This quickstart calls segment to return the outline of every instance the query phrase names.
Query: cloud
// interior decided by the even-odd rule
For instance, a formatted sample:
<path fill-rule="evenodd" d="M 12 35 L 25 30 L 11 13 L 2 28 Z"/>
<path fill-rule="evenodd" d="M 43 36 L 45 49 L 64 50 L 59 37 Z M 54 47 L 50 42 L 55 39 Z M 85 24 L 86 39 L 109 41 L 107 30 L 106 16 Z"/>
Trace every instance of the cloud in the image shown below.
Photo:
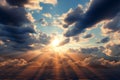
<path fill-rule="evenodd" d="M 10 5 L 14 5 L 17 6 L 15 5 L 19 6 L 23 6 L 23 5 L 28 3 L 30 0 L 18 0 L 20 1 L 12 0 L 6 0 Z"/>
<path fill-rule="evenodd" d="M 116 32 L 120 32 L 120 13 L 117 15 L 112 19 L 105 24 L 104 24 L 102 28 L 102 32 L 105 33 Z"/>
<path fill-rule="evenodd" d="M 75 23 L 74 27 L 70 28 L 65 34 L 66 37 L 74 36 L 81 33 L 86 29 L 91 27 L 101 21 L 114 18 L 118 13 L 120 10 L 120 1 L 118 0 L 115 1 L 111 0 L 105 0 L 107 1 L 101 0 L 99 0 L 95 1 L 97 0 L 92 0 L 92 1 L 87 11 L 84 13 L 83 12 L 82 8 L 78 7 L 70 13 L 68 13 L 67 17 L 64 19 L 66 23 L 66 24 L 70 26 L 71 24 Z"/>
<path fill-rule="evenodd" d="M 110 60 L 113 59 L 111 60 L 116 60 L 118 57 L 120 61 L 120 44 L 119 40 L 116 40 L 116 39 L 112 41 L 112 38 L 111 41 L 109 37 L 106 37 L 102 39 L 97 43 L 107 43 L 101 46 L 99 44 L 99 46 L 85 47 L 86 48 L 81 47 L 76 49 L 69 49 L 69 51 L 73 53 L 77 53 L 86 55 L 90 55 L 91 56 L 92 54 L 93 58 L 95 56 L 101 58 L 105 58 Z M 111 58 L 112 57 L 114 58 Z"/>
<path fill-rule="evenodd" d="M 103 57 L 107 56 L 103 53 L 104 47 L 100 46 L 101 47 L 96 47 L 84 48 L 80 48 L 79 53 L 87 54 L 88 56 L 88 54 L 91 55 L 99 57 Z"/>
<path fill-rule="evenodd" d="M 81 20 L 82 18 L 83 13 L 83 9 L 81 5 L 77 5 L 79 6 L 74 10 L 70 9 L 68 12 L 66 17 L 65 18 L 65 22 L 68 24 L 66 25 L 70 25 L 77 21 Z"/>
<path fill-rule="evenodd" d="M 98 43 L 106 43 L 110 41 L 110 38 L 108 37 L 106 37 L 97 42 Z"/>
<path fill-rule="evenodd" d="M 10 52 L 8 53 L 20 52 L 24 52 L 30 50 L 41 48 L 44 46 L 48 45 L 50 43 L 51 37 L 44 33 L 40 32 L 37 29 L 36 31 L 36 27 L 37 26 L 33 25 L 39 22 L 43 23 L 44 25 L 45 20 L 43 19 L 38 20 L 40 21 L 35 21 L 31 14 L 26 11 L 26 8 L 32 9 L 30 8 L 35 6 L 40 3 L 38 2 L 42 2 L 43 1 L 36 0 L 32 1 L 34 0 L 18 0 L 20 1 L 12 0 L 3 0 L 5 1 L 0 1 L 0 4 L 4 3 L 2 4 L 4 5 L 0 5 L 0 45 L 1 55 L 2 53 L 6 53 Z M 29 7 L 26 7 L 26 5 L 29 5 Z"/>
<path fill-rule="evenodd" d="M 8 5 L 6 1 L 7 0 L 0 0 L 0 4 L 1 6 L 5 6 Z"/>
<path fill-rule="evenodd" d="M 109 68 L 113 67 L 111 68 L 120 67 L 120 61 L 114 61 L 113 59 L 113 61 L 102 58 L 90 57 L 86 58 L 84 58 L 84 60 L 78 63 L 82 63 L 83 66 L 90 66 L 96 68 L 94 67 L 101 68 Z"/>
<path fill-rule="evenodd" d="M 44 8 L 40 6 L 40 3 L 50 4 L 54 5 L 57 4 L 57 0 L 6 0 L 7 3 L 12 6 L 25 7 L 25 8 L 34 9 L 42 10 Z"/>
<path fill-rule="evenodd" d="M 18 0 L 20 1 L 16 0 L 6 0 L 7 3 L 11 6 L 26 7 L 24 8 L 35 9 L 42 10 L 42 7 L 39 5 L 40 1 L 38 0 Z"/>
<path fill-rule="evenodd" d="M 104 51 L 106 55 L 111 56 L 120 57 L 120 44 L 115 44 L 112 42 L 110 43 L 109 43 L 105 45 L 105 50 Z"/>
<path fill-rule="evenodd" d="M 65 39 L 61 42 L 60 42 L 59 46 L 62 46 L 70 42 L 70 38 L 66 38 L 68 39 Z"/>
<path fill-rule="evenodd" d="M 48 18 L 51 18 L 53 16 L 49 13 L 45 13 L 42 15 Z"/>
<path fill-rule="evenodd" d="M 81 42 L 79 43 L 84 42 L 82 43 L 87 42 L 88 42 L 90 38 L 93 38 L 95 36 L 92 34 L 85 34 L 87 33 L 79 35 L 78 35 L 71 37 L 71 42 Z"/>
<path fill-rule="evenodd" d="M 92 48 L 87 48 L 73 49 L 69 49 L 70 53 L 74 54 L 73 53 L 75 54 L 73 55 L 77 55 L 79 57 L 79 61 L 78 59 L 75 63 L 77 63 L 81 65 L 82 66 L 87 66 L 97 68 L 114 68 L 118 67 L 119 69 L 120 65 L 120 58 L 119 57 L 115 57 L 109 56 L 104 53 L 103 54 L 103 50 L 106 48 L 102 47 L 90 47 Z"/>
<path fill-rule="evenodd" d="M 29 64 L 31 64 L 24 59 L 7 59 L 7 60 L 1 57 L 0 60 L 0 67 L 21 67 Z"/>
<path fill-rule="evenodd" d="M 78 36 L 74 36 L 73 39 L 74 41 L 79 42 L 80 41 L 80 37 Z"/>
<path fill-rule="evenodd" d="M 32 48 L 28 45 L 31 45 L 33 43 L 33 39 L 32 34 L 35 34 L 36 32 L 35 26 L 33 25 L 28 25 L 26 24 L 31 24 L 32 17 L 30 13 L 28 16 L 28 14 L 25 9 L 26 8 L 20 7 L 14 7 L 4 6 L 0 6 L 0 40 L 5 44 L 2 46 L 0 46 L 1 53 L 8 52 L 9 52 L 10 49 L 11 53 L 13 51 L 22 51 L 31 49 Z"/>
<path fill-rule="evenodd" d="M 39 36 L 38 39 L 37 39 L 39 44 L 43 44 L 46 45 L 50 43 L 52 37 L 51 37 L 46 34 L 42 32 L 40 32 L 38 36 Z"/>
<path fill-rule="evenodd" d="M 95 35 L 91 34 L 88 34 L 83 37 L 85 38 L 91 38 Z"/>
<path fill-rule="evenodd" d="M 0 41 L 0 45 L 4 45 L 4 43 L 1 39 Z"/>
<path fill-rule="evenodd" d="M 15 8 L 3 7 L 1 5 L 0 10 L 0 22 L 1 24 L 12 25 L 17 26 L 21 25 L 25 23 L 30 23 L 30 22 L 26 17 L 27 13 L 24 8 L 20 8 L 19 6 L 19 8 Z M 17 13 L 17 14 L 16 15 L 16 13 Z"/>
<path fill-rule="evenodd" d="M 52 4 L 53 5 L 57 4 L 57 0 L 39 0 L 42 2 L 48 4 Z"/>

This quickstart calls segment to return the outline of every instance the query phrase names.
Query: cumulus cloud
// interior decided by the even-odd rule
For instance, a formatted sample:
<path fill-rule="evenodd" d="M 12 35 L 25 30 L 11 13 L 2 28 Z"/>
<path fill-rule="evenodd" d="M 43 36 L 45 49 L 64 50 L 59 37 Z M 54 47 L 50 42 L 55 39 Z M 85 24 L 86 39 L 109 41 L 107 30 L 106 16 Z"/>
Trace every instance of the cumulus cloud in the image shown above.
<path fill-rule="evenodd" d="M 27 24 L 31 23 L 31 19 L 27 17 L 31 16 L 30 15 L 30 13 L 28 16 L 28 14 L 24 8 L 22 7 L 12 7 L 4 6 L 0 6 L 0 40 L 4 42 L 4 46 L 2 47 L 1 45 L 0 49 L 2 50 L 1 53 L 5 51 L 6 53 L 7 49 L 9 53 L 9 49 L 14 50 L 12 51 L 16 50 L 20 50 L 18 51 L 30 49 L 29 45 L 32 44 L 32 35 L 29 34 L 34 34 L 36 31 L 34 25 L 26 25 L 25 27 L 25 24 Z M 4 48 L 6 49 L 3 49 Z"/>
<path fill-rule="evenodd" d="M 107 68 L 116 67 L 120 67 L 120 61 L 114 61 L 113 59 L 113 61 L 102 58 L 90 57 L 86 58 L 84 58 L 84 60 L 79 62 L 80 64 L 81 62 L 83 66 L 88 66 L 100 68 Z"/>
<path fill-rule="evenodd" d="M 102 29 L 103 33 L 118 32 L 120 32 L 120 12 L 119 14 L 105 24 L 103 25 Z"/>
<path fill-rule="evenodd" d="M 72 24 L 77 21 L 81 20 L 82 19 L 83 11 L 82 6 L 81 5 L 77 5 L 79 6 L 74 10 L 70 9 L 68 12 L 66 18 L 65 16 L 65 21 L 67 24 L 65 25 L 69 25 L 68 26 Z"/>
<path fill-rule="evenodd" d="M 52 4 L 53 5 L 57 4 L 57 0 L 39 0 L 42 2 L 48 4 Z"/>
<path fill-rule="evenodd" d="M 79 53 L 87 54 L 99 57 L 103 57 L 107 56 L 103 53 L 104 47 L 100 46 L 101 47 L 95 47 L 85 48 L 81 48 L 79 51 Z"/>
<path fill-rule="evenodd" d="M 89 3 L 91 3 L 88 9 L 84 14 L 83 11 L 80 7 L 78 7 L 70 13 L 68 13 L 67 17 L 64 19 L 68 26 L 69 26 L 74 23 L 75 23 L 74 27 L 70 28 L 65 34 L 65 36 L 70 37 L 70 36 L 74 36 L 78 34 L 83 32 L 86 28 L 89 28 L 101 21 L 104 20 L 111 19 L 113 18 L 119 13 L 120 9 L 120 1 L 118 0 L 115 1 L 111 0 L 105 0 L 107 1 L 101 0 L 97 0 L 97 1 L 95 0 L 91 0 L 93 1 Z"/>
<path fill-rule="evenodd" d="M 42 32 L 40 32 L 38 36 L 39 36 L 37 40 L 38 40 L 38 43 L 42 44 L 46 44 L 45 45 L 50 43 L 52 37 L 51 37 L 46 34 Z"/>
<path fill-rule="evenodd" d="M 24 59 L 7 59 L 7 60 L 1 57 L 0 60 L 0 67 L 21 67 L 29 64 L 31 64 Z"/>
<path fill-rule="evenodd" d="M 106 44 L 105 47 L 105 51 L 104 49 L 105 54 L 109 56 L 113 56 L 120 57 L 120 44 L 115 44 L 111 42 L 111 43 Z"/>
<path fill-rule="evenodd" d="M 49 13 L 45 13 L 42 15 L 48 18 L 51 18 L 53 16 Z"/>
<path fill-rule="evenodd" d="M 96 47 L 86 48 L 74 49 L 70 49 L 68 50 L 72 53 L 74 53 L 74 55 L 78 55 L 79 59 L 77 62 L 74 62 L 80 64 L 82 66 L 88 66 L 96 68 L 109 68 L 113 67 L 111 68 L 120 67 L 120 58 L 118 57 L 114 57 L 106 55 L 103 51 L 105 48 L 101 46 L 102 47 Z"/>
<path fill-rule="evenodd" d="M 0 5 L 0 40 L 1 42 L 0 47 L 1 53 L 6 53 L 11 52 L 11 53 L 15 51 L 16 52 L 20 51 L 21 52 L 33 49 L 33 44 L 38 44 L 38 43 L 42 44 L 46 44 L 48 43 L 48 39 L 50 40 L 47 36 L 43 34 L 41 35 L 38 34 L 36 28 L 33 23 L 34 21 L 35 23 L 35 21 L 31 14 L 27 12 L 26 11 L 24 6 L 22 5 L 30 3 L 28 2 L 33 0 L 23 0 L 18 1 L 14 0 L 7 0 L 7 1 L 6 4 L 4 2 L 4 7 L 3 5 Z M 37 39 L 36 36 L 39 36 Z M 1 3 L 2 4 L 2 1 L 0 1 Z M 7 4 L 8 2 L 9 4 L 9 5 Z M 6 0 L 3 0 L 5 1 L 6 1 Z M 16 6 L 18 7 L 15 7 Z"/>

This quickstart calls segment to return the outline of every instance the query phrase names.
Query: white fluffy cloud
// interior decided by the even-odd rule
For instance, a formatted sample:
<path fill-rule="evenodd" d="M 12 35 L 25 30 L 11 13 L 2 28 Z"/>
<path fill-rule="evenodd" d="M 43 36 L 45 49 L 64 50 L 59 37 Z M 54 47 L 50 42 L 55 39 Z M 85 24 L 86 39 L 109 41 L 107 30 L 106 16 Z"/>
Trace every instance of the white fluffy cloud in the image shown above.
<path fill-rule="evenodd" d="M 42 15 L 48 18 L 51 18 L 53 16 L 49 13 L 45 13 Z"/>
<path fill-rule="evenodd" d="M 41 2 L 48 4 L 52 4 L 53 5 L 57 4 L 57 0 L 38 0 Z"/>

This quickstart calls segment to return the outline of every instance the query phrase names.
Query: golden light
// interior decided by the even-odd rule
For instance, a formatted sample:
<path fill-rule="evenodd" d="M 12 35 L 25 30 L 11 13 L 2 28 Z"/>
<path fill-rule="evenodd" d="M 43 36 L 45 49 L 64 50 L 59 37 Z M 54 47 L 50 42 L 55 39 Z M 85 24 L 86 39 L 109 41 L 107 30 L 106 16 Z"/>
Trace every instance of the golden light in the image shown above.
<path fill-rule="evenodd" d="M 56 53 L 60 52 L 61 51 L 61 47 L 59 46 L 60 42 L 60 40 L 58 39 L 54 39 L 53 41 L 52 39 L 51 46 L 51 50 L 55 52 Z"/>
<path fill-rule="evenodd" d="M 66 50 L 66 47 L 60 45 L 62 40 L 62 38 L 58 37 L 54 38 L 52 41 L 51 39 L 51 44 L 49 46 L 49 50 L 52 52 L 58 53 L 62 53 L 66 52 L 67 48 Z"/>
<path fill-rule="evenodd" d="M 59 45 L 60 41 L 57 39 L 56 39 L 52 41 L 52 46 L 57 47 Z"/>

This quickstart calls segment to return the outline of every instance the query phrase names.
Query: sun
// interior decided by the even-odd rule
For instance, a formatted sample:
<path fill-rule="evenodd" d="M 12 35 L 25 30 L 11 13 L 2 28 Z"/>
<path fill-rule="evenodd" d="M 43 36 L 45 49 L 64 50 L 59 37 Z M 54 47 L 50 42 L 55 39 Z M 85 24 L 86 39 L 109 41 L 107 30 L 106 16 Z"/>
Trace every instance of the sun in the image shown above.
<path fill-rule="evenodd" d="M 61 39 L 57 38 L 54 38 L 51 42 L 51 44 L 49 46 L 49 50 L 56 53 L 62 53 L 60 52 L 64 53 L 66 50 L 67 49 L 63 46 L 60 46 L 61 42 Z"/>
<path fill-rule="evenodd" d="M 51 46 L 57 47 L 59 45 L 60 41 L 58 39 L 54 39 L 51 44 L 53 45 Z"/>

